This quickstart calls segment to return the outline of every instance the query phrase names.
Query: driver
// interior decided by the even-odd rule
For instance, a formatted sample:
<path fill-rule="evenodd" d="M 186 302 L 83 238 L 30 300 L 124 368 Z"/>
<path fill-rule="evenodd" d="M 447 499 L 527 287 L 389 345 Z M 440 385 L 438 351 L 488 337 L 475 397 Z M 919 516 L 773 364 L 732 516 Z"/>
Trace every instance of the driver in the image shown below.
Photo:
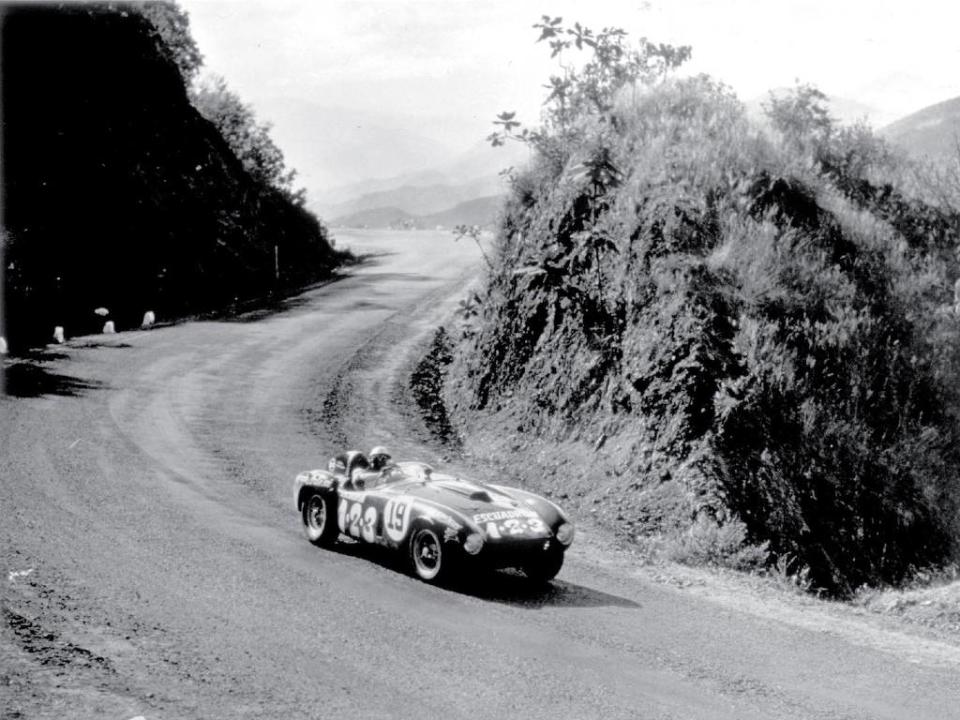
<path fill-rule="evenodd" d="M 371 451 L 369 455 L 372 469 L 379 472 L 385 468 L 390 463 L 391 455 L 385 447 L 381 446 L 376 446 Z"/>
<path fill-rule="evenodd" d="M 351 479 L 354 486 L 358 489 L 379 484 L 383 479 L 392 466 L 390 453 L 384 446 L 375 446 L 369 454 L 370 470 L 356 468 L 351 475 Z"/>

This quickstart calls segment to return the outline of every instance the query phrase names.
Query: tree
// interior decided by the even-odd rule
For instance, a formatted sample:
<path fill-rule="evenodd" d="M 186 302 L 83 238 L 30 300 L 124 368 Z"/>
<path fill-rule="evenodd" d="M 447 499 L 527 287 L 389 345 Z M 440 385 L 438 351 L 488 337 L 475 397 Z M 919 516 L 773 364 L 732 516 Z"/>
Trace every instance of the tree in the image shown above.
<path fill-rule="evenodd" d="M 253 110 L 231 91 L 222 77 L 212 75 L 201 82 L 196 81 L 204 60 L 190 32 L 189 15 L 171 0 L 148 0 L 128 5 L 110 4 L 118 12 L 135 11 L 146 19 L 151 26 L 160 52 L 168 57 L 178 67 L 193 104 L 206 119 L 215 125 L 249 174 L 285 195 L 290 201 L 301 207 L 305 201 L 305 190 L 292 187 L 296 172 L 286 168 L 282 152 L 270 137 L 270 123 L 257 123 Z"/>
<path fill-rule="evenodd" d="M 192 103 L 202 115 L 216 127 L 250 175 L 281 192 L 296 205 L 301 206 L 305 203 L 305 189 L 294 189 L 293 182 L 297 171 L 286 168 L 282 152 L 269 135 L 270 123 L 258 123 L 251 107 L 240 100 L 239 96 L 228 88 L 225 80 L 218 76 L 210 76 L 201 82 L 195 83 L 190 92 Z"/>
<path fill-rule="evenodd" d="M 146 18 L 154 28 L 161 49 L 177 66 L 183 78 L 185 86 L 190 87 L 203 63 L 203 57 L 190 32 L 189 15 L 173 2 L 158 0 L 151 0 L 130 6 Z"/>
<path fill-rule="evenodd" d="M 781 95 L 771 92 L 768 102 L 764 103 L 763 107 L 774 128 L 781 133 L 788 144 L 800 150 L 819 150 L 826 147 L 832 138 L 836 122 L 830 115 L 827 107 L 828 97 L 820 90 L 810 84 L 798 84 L 794 89 Z"/>
<path fill-rule="evenodd" d="M 537 42 L 548 41 L 552 57 L 562 57 L 563 53 L 572 49 L 589 53 L 588 59 L 579 69 L 572 65 L 560 63 L 564 74 L 551 76 L 545 88 L 550 91 L 544 102 L 544 126 L 536 130 L 524 128 L 512 112 L 501 113 L 494 122 L 498 129 L 487 138 L 494 146 L 502 145 L 507 139 L 515 139 L 531 144 L 542 152 L 558 141 L 564 147 L 576 141 L 574 126 L 577 120 L 586 116 L 597 116 L 604 120 L 610 120 L 617 93 L 623 88 L 637 83 L 654 84 L 691 58 L 691 47 L 651 43 L 645 38 L 640 39 L 637 47 L 630 47 L 627 42 L 627 32 L 620 28 L 604 28 L 597 33 L 575 21 L 572 27 L 564 27 L 562 18 L 543 15 L 541 22 L 532 25 L 541 32 Z"/>

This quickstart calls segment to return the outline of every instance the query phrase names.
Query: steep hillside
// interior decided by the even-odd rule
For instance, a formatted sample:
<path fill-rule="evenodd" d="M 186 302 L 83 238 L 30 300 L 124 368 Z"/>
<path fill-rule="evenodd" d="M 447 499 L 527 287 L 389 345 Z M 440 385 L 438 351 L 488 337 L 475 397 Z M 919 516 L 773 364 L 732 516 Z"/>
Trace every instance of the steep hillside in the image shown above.
<path fill-rule="evenodd" d="M 918 158 L 925 158 L 936 161 L 956 160 L 960 152 L 960 97 L 949 100 L 924 108 L 881 129 L 880 134 L 892 143 Z"/>
<path fill-rule="evenodd" d="M 524 473 L 582 513 L 591 513 L 630 538 L 684 560 L 763 568 L 769 566 L 832 593 L 844 595 L 861 585 L 900 582 L 919 567 L 952 561 L 960 534 L 960 432 L 957 415 L 960 362 L 960 327 L 954 307 L 960 213 L 899 192 L 889 157 L 867 130 L 834 128 L 810 88 L 783 99 L 772 114 L 775 141 L 751 126 L 738 99 L 707 77 L 660 83 L 663 66 L 683 55 L 677 49 L 646 44 L 636 58 L 621 47 L 622 36 L 604 33 L 592 42 L 605 50 L 579 75 L 567 73 L 567 93 L 547 107 L 547 125 L 527 135 L 537 154 L 533 166 L 515 176 L 486 286 L 464 308 L 457 324 L 446 395 L 452 419 L 467 442 L 481 434 L 514 473 Z M 507 114 L 500 116 L 505 133 L 520 132 Z M 633 72 L 639 87 L 618 92 Z M 539 26 L 559 36 L 558 22 Z"/>
<path fill-rule="evenodd" d="M 341 260 L 328 244 L 326 232 L 313 215 L 249 176 L 214 127 L 190 106 L 180 73 L 161 45 L 154 28 L 139 13 L 80 4 L 11 6 L 3 9 L 3 154 L 6 268 L 5 297 L 7 336 L 14 345 L 48 340 L 54 325 L 64 325 L 69 336 L 97 329 L 104 321 L 91 311 L 100 306 L 108 307 L 118 328 L 136 326 L 147 308 L 164 318 L 218 307 L 238 299 L 278 291 L 322 278 Z M 275 247 L 281 265 L 279 282 L 274 273 Z"/>

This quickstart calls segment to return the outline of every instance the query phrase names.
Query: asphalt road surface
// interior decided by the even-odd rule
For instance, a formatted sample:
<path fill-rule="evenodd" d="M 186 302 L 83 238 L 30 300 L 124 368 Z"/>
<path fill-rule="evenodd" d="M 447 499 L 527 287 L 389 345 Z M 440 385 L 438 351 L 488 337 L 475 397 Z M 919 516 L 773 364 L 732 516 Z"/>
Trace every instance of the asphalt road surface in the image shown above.
<path fill-rule="evenodd" d="M 350 276 L 310 291 L 280 307 L 229 321 L 196 321 L 152 330 L 73 340 L 27 363 L 7 368 L 9 395 L 0 399 L 0 549 L 3 616 L 0 625 L 0 718 L 444 718 L 590 718 L 644 720 L 659 718 L 960 718 L 960 651 L 954 641 L 893 629 L 873 619 L 810 601 L 763 601 L 719 587 L 679 588 L 636 571 L 600 532 L 584 527 L 556 581 L 539 591 L 504 573 L 460 591 L 427 586 L 350 544 L 330 552 L 307 544 L 291 499 L 292 477 L 301 470 L 324 466 L 329 455 L 347 446 L 389 445 L 398 459 L 422 458 L 442 465 L 444 451 L 430 443 L 404 389 L 403 375 L 434 326 L 448 315 L 482 264 L 475 248 L 444 233 L 369 233 L 339 241 L 382 253 Z"/>

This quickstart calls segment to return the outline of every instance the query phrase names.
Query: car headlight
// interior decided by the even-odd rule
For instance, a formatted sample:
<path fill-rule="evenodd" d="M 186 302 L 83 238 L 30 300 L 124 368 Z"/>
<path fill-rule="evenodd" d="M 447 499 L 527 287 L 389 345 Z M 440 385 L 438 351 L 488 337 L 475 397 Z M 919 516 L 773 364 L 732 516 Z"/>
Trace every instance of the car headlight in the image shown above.
<path fill-rule="evenodd" d="M 466 552 L 472 555 L 479 553 L 483 546 L 484 542 L 483 536 L 479 533 L 471 533 L 466 538 L 463 547 Z"/>
<path fill-rule="evenodd" d="M 573 525 L 569 523 L 562 523 L 556 530 L 555 535 L 558 542 L 565 546 L 569 546 L 572 542 L 574 538 L 575 530 Z"/>

